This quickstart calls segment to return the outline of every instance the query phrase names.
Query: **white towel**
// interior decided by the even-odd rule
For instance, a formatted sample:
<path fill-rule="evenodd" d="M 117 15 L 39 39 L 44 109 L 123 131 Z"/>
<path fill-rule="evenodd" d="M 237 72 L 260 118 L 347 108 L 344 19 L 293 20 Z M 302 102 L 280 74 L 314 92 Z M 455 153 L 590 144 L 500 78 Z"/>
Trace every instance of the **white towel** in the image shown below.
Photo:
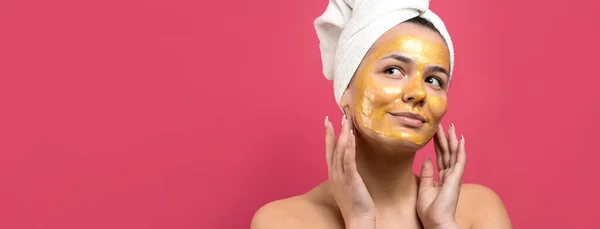
<path fill-rule="evenodd" d="M 418 16 L 430 21 L 444 38 L 448 47 L 450 56 L 450 79 L 451 79 L 454 61 L 454 52 L 450 36 L 443 22 L 438 16 L 428 9 L 430 0 L 330 0 L 325 12 L 314 21 L 316 32 L 319 39 L 324 74 L 327 79 L 334 81 L 334 92 L 336 100 L 339 106 L 343 94 L 366 53 L 377 39 L 393 27 L 405 21 Z"/>

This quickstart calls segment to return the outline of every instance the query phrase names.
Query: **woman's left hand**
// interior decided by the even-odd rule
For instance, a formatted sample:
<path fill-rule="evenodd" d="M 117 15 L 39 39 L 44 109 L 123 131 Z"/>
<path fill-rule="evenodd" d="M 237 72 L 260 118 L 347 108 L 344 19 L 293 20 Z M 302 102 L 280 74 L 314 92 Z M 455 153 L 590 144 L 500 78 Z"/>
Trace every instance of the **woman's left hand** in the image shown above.
<path fill-rule="evenodd" d="M 466 158 L 464 136 L 459 141 L 456 135 L 454 125 L 451 125 L 447 138 L 442 126 L 439 125 L 434 141 L 437 158 L 437 163 L 439 171 L 437 184 L 434 180 L 434 171 L 432 163 L 430 159 L 426 158 L 422 166 L 417 202 L 417 213 L 422 222 L 425 229 L 460 229 L 455 219 L 455 215 L 462 182 L 462 177 L 465 166 Z"/>

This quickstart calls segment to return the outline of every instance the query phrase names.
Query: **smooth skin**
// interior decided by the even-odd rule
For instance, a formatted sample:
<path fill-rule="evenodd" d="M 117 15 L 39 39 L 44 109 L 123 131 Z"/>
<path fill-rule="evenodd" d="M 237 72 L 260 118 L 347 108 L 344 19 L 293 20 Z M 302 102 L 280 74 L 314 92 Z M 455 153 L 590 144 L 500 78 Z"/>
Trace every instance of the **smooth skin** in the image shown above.
<path fill-rule="evenodd" d="M 328 180 L 302 195 L 271 202 L 260 208 L 255 214 L 251 223 L 251 229 L 377 229 L 400 228 L 451 229 L 512 229 L 510 219 L 500 199 L 491 189 L 475 184 L 461 184 L 466 162 L 465 137 L 457 137 L 455 125 L 451 125 L 447 131 L 439 124 L 445 112 L 448 76 L 437 71 L 432 71 L 433 66 L 447 68 L 447 50 L 426 51 L 428 47 L 439 46 L 444 47 L 444 40 L 433 30 L 411 23 L 402 23 L 386 33 L 376 42 L 359 67 L 357 74 L 342 98 L 341 106 L 348 117 L 344 116 L 337 140 L 333 125 L 327 117 L 324 124 L 326 160 L 328 169 Z M 419 177 L 411 171 L 415 155 L 430 139 L 434 140 L 439 180 L 434 180 L 434 168 L 431 159 L 424 159 Z M 422 127 L 408 127 L 392 113 L 400 108 L 423 115 L 427 121 Z M 384 58 L 391 53 L 396 53 L 412 60 L 406 62 L 401 58 Z M 409 41 L 407 37 L 416 38 L 418 42 Z M 391 124 L 400 129 L 388 129 Z M 416 48 L 419 43 L 424 44 L 423 48 Z M 412 45 L 392 45 L 405 43 Z"/>

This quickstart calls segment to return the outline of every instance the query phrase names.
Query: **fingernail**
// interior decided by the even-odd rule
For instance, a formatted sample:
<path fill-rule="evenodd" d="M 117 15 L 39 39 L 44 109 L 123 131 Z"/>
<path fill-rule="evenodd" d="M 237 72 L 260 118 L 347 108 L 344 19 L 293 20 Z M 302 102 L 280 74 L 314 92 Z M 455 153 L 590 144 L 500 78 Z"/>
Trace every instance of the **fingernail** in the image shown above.
<path fill-rule="evenodd" d="M 453 123 L 450 125 L 452 129 L 453 127 L 454 129 L 454 124 Z"/>
<path fill-rule="evenodd" d="M 325 124 L 326 127 L 327 125 L 328 120 L 329 122 L 328 117 L 327 115 L 324 122 Z"/>
<path fill-rule="evenodd" d="M 461 135 L 462 140 L 464 141 L 465 139 L 464 140 L 464 135 Z"/>
<path fill-rule="evenodd" d="M 353 134 L 353 130 L 351 128 L 350 133 L 352 136 Z"/>

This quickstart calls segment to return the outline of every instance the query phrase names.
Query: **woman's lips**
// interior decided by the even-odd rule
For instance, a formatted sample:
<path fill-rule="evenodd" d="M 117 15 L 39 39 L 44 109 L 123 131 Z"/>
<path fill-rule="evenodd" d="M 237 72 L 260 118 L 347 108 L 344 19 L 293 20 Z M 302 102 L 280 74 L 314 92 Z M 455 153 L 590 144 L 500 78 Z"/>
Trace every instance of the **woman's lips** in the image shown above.
<path fill-rule="evenodd" d="M 426 121 L 424 117 L 418 114 L 409 112 L 394 112 L 390 114 L 401 123 L 408 127 L 414 127 L 414 128 L 423 126 Z"/>

